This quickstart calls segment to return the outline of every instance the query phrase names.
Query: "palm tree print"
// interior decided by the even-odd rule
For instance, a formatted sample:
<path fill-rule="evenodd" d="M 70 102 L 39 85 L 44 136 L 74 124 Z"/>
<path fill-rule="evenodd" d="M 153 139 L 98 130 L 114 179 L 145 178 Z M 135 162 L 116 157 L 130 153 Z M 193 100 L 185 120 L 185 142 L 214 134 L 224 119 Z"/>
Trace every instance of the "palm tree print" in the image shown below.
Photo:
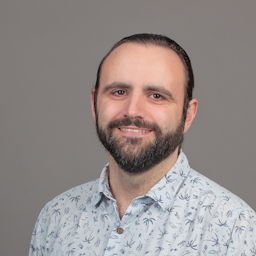
<path fill-rule="evenodd" d="M 170 183 L 174 183 L 172 182 L 176 181 L 176 179 L 172 179 L 173 175 L 168 175 L 170 176 L 165 175 L 166 182 L 167 184 Z"/>
<path fill-rule="evenodd" d="M 160 252 L 164 250 L 164 248 L 159 246 L 160 247 L 156 247 L 157 250 L 154 252 Z"/>
<path fill-rule="evenodd" d="M 31 250 L 32 248 L 32 252 L 35 252 L 36 250 L 36 249 L 31 243 L 30 245 Z"/>
<path fill-rule="evenodd" d="M 84 242 L 88 243 L 89 245 L 90 243 L 90 242 L 95 238 L 91 236 L 92 232 L 87 238 L 87 235 L 83 241 Z"/>
<path fill-rule="evenodd" d="M 161 195 L 158 199 L 157 197 L 154 198 L 155 202 L 159 203 L 163 203 L 163 201 L 161 197 Z"/>
<path fill-rule="evenodd" d="M 220 226 L 228 227 L 227 223 L 227 219 L 225 222 L 221 222 L 220 219 L 218 219 L 219 223 L 215 223 Z"/>
<path fill-rule="evenodd" d="M 256 256 L 256 247 L 254 247 L 250 250 L 252 254 L 252 256 Z"/>
<path fill-rule="evenodd" d="M 111 246 L 113 247 L 109 246 L 105 248 L 104 251 L 112 251 L 115 247 L 116 246 Z"/>
<path fill-rule="evenodd" d="M 131 248 L 132 246 L 132 245 L 136 242 L 131 239 L 128 243 L 128 241 L 126 241 L 126 245 L 123 246 L 127 247 Z"/>
<path fill-rule="evenodd" d="M 190 181 L 192 184 L 194 184 L 198 183 L 201 179 L 202 178 L 197 177 Z"/>
<path fill-rule="evenodd" d="M 164 235 L 168 234 L 168 233 L 166 229 L 162 231 L 160 228 L 158 228 L 160 232 L 159 236 L 161 237 L 157 239 L 159 240 L 162 239 Z"/>
<path fill-rule="evenodd" d="M 147 232 L 150 224 L 154 225 L 153 224 L 153 222 L 156 220 L 153 218 L 145 218 L 144 217 L 143 222 L 147 227 L 146 233 Z"/>
<path fill-rule="evenodd" d="M 219 245 L 219 239 L 216 233 L 215 234 L 216 238 L 211 237 L 213 238 L 212 239 L 213 245 L 211 246 L 215 246 Z"/>
<path fill-rule="evenodd" d="M 236 226 L 235 228 L 235 232 L 239 232 L 237 233 L 242 234 L 243 230 L 244 232 L 245 226 Z"/>
<path fill-rule="evenodd" d="M 194 219 L 190 220 L 191 219 L 186 219 L 186 225 L 189 224 L 189 228 L 193 227 L 194 223 Z"/>
<path fill-rule="evenodd" d="M 179 244 L 178 242 L 178 246 L 180 246 L 180 248 L 184 246 L 185 245 L 187 241 L 185 240 L 181 241 Z"/>
<path fill-rule="evenodd" d="M 68 214 L 70 210 L 70 208 L 69 207 L 65 207 L 64 212 L 64 214 Z"/>
<path fill-rule="evenodd" d="M 60 210 L 61 209 L 55 209 L 52 211 L 52 215 L 56 216 L 55 217 L 55 221 L 56 223 L 56 218 L 61 215 Z"/>
<path fill-rule="evenodd" d="M 69 256 L 73 256 L 76 250 L 75 248 L 71 248 L 73 249 L 69 251 L 67 251 L 66 255 Z"/>
<path fill-rule="evenodd" d="M 61 209 L 55 209 L 52 211 L 52 215 L 58 216 L 61 215 L 60 210 Z"/>
<path fill-rule="evenodd" d="M 51 231 L 47 237 L 50 238 L 52 238 L 53 237 L 55 232 L 53 231 Z"/>
<path fill-rule="evenodd" d="M 210 213 L 211 208 L 212 209 L 214 205 L 214 204 L 212 203 L 208 205 L 204 205 L 202 206 L 206 212 L 207 209 Z"/>
<path fill-rule="evenodd" d="M 181 194 L 180 194 L 179 198 L 182 200 L 184 200 L 189 201 L 190 197 L 188 193 L 183 194 L 185 195 Z"/>
<path fill-rule="evenodd" d="M 229 238 L 226 242 L 225 241 L 223 245 L 228 248 L 230 243 L 230 239 Z"/>
<path fill-rule="evenodd" d="M 100 244 L 101 240 L 98 238 L 94 245 L 96 247 L 98 247 Z"/>
<path fill-rule="evenodd" d="M 241 212 L 239 215 L 239 219 L 241 220 L 242 219 L 246 220 L 246 217 L 244 212 Z"/>
<path fill-rule="evenodd" d="M 196 250 L 197 245 L 194 244 L 196 239 L 196 238 L 193 240 L 189 241 L 187 245 L 185 246 L 192 248 L 190 249 Z"/>
<path fill-rule="evenodd" d="M 103 225 L 105 228 L 105 220 L 108 220 L 108 216 L 110 215 L 107 214 L 102 214 L 101 216 L 101 220 L 103 221 Z"/>
<path fill-rule="evenodd" d="M 233 211 L 229 210 L 226 215 L 228 218 L 232 217 L 232 215 Z"/>
<path fill-rule="evenodd" d="M 202 223 L 204 218 L 203 215 L 201 215 L 197 217 L 198 223 Z"/>
<path fill-rule="evenodd" d="M 82 196 L 78 195 L 74 197 L 71 197 L 70 199 L 72 203 L 73 201 L 77 204 L 81 197 Z"/>
<path fill-rule="evenodd" d="M 140 252 L 143 246 L 141 242 L 140 242 L 136 249 L 136 250 Z"/>

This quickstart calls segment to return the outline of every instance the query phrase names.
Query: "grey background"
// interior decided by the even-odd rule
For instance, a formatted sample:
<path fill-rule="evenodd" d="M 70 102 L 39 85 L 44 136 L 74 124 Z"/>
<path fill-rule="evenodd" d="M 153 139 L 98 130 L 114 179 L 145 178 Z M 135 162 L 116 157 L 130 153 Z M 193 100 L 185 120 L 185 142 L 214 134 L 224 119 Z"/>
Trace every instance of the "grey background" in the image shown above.
<path fill-rule="evenodd" d="M 95 81 L 97 67 L 101 59 L 115 42 L 125 36 L 142 32 L 160 33 L 171 37 L 184 47 L 191 58 L 195 74 L 195 96 L 199 101 L 199 110 L 193 125 L 185 137 L 184 150 L 188 157 L 193 168 L 230 190 L 246 201 L 252 208 L 256 209 L 255 137 L 254 133 L 256 126 L 254 104 L 255 106 L 256 36 L 255 30 L 256 20 L 256 1 L 224 0 L 207 1 L 203 0 L 155 1 L 124 1 L 118 0 L 96 1 L 40 1 L 0 0 L 0 140 L 1 144 L 0 161 L 1 166 L 0 181 L 1 214 L 0 221 L 0 231 L 1 255 L 27 255 L 32 231 L 38 215 L 44 204 L 60 193 L 70 188 L 98 177 L 107 159 L 104 151 L 97 139 L 90 111 L 90 91 Z"/>

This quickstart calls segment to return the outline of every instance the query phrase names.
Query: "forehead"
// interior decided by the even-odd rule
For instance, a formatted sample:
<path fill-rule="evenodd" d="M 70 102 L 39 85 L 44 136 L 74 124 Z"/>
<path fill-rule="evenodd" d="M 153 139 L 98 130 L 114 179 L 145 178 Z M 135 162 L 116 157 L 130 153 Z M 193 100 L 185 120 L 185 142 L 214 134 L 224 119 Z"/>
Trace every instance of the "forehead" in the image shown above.
<path fill-rule="evenodd" d="M 102 66 L 100 80 L 100 84 L 102 86 L 116 82 L 120 82 L 137 85 L 159 84 L 163 86 L 167 86 L 172 85 L 173 88 L 180 89 L 184 92 L 184 88 L 186 83 L 186 74 L 183 62 L 177 54 L 171 49 L 162 46 L 158 46 L 150 44 L 146 45 L 137 43 L 124 43 L 113 50 L 105 60 Z"/>

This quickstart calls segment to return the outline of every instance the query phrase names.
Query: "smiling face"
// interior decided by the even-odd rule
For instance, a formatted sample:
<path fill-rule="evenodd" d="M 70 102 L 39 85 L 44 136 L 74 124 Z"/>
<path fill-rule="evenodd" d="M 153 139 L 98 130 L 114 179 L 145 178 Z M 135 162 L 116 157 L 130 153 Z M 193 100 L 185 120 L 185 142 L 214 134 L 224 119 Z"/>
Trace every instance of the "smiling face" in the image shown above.
<path fill-rule="evenodd" d="M 190 125 L 188 122 L 183 122 L 182 115 L 183 109 L 186 77 L 183 64 L 178 55 L 170 49 L 153 45 L 145 45 L 133 43 L 125 43 L 116 48 L 106 59 L 102 67 L 99 90 L 97 97 L 97 110 L 94 109 L 93 102 L 93 95 L 94 91 L 92 91 L 92 111 L 96 124 L 99 137 L 103 144 L 113 157 L 117 163 L 123 170 L 133 173 L 140 173 L 148 170 L 175 152 L 178 154 L 178 147 L 182 140 L 183 132 L 186 132 Z"/>

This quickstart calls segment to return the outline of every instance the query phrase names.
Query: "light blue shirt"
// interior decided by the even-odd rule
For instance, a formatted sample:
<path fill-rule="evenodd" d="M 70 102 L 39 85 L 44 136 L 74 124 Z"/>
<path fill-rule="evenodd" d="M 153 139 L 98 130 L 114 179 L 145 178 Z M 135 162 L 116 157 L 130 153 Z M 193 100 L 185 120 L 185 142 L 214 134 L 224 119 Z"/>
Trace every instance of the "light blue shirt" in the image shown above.
<path fill-rule="evenodd" d="M 47 204 L 42 210 L 36 223 L 31 242 L 29 256 L 41 255 L 68 256 L 77 256 L 86 255 L 90 256 L 139 255 L 157 255 L 161 256 L 174 255 L 214 255 L 243 256 L 256 255 L 256 216 L 254 211 L 238 197 L 202 175 L 190 168 L 185 154 L 181 152 L 176 163 L 166 175 L 145 195 L 134 199 L 131 203 L 122 219 L 119 218 L 116 202 L 111 193 L 108 183 L 107 164 L 104 168 L 99 179 L 87 183 L 76 187 L 58 196 Z"/>

